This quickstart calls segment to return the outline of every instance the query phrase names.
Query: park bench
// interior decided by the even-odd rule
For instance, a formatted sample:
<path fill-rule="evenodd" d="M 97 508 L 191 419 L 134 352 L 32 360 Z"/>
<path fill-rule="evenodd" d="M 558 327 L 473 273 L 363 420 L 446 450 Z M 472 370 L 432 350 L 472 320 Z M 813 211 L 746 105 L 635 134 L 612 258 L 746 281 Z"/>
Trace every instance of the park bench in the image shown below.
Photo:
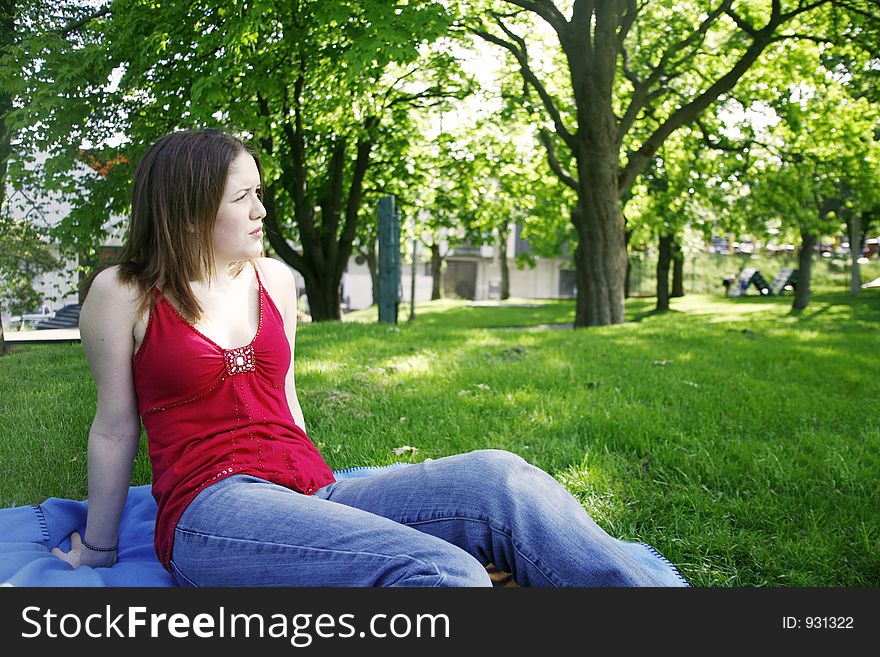
<path fill-rule="evenodd" d="M 725 286 L 729 288 L 728 295 L 733 297 L 745 295 L 750 285 L 754 286 L 762 296 L 766 296 L 774 294 L 772 287 L 760 272 L 755 268 L 744 268 L 731 286 L 728 282 Z"/>
<path fill-rule="evenodd" d="M 770 288 L 768 283 L 756 268 L 745 268 L 740 273 L 735 283 L 730 289 L 729 296 L 738 296 L 745 295 L 750 285 L 754 285 L 762 295 L 770 294 Z"/>
<path fill-rule="evenodd" d="M 798 270 L 793 268 L 784 268 L 779 271 L 770 286 L 771 293 L 778 296 L 783 294 L 787 290 L 792 290 L 796 289 L 796 280 Z"/>

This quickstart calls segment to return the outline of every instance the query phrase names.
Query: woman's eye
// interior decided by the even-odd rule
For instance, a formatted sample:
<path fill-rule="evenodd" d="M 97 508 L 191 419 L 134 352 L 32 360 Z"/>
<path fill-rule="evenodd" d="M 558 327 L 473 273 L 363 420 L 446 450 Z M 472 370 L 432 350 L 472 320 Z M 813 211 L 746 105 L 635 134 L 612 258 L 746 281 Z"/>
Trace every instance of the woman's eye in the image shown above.
<path fill-rule="evenodd" d="M 233 200 L 238 201 L 242 200 L 247 197 L 248 193 L 246 193 L 235 199 Z M 261 193 L 261 188 L 257 188 L 255 191 L 256 196 L 259 197 Z"/>

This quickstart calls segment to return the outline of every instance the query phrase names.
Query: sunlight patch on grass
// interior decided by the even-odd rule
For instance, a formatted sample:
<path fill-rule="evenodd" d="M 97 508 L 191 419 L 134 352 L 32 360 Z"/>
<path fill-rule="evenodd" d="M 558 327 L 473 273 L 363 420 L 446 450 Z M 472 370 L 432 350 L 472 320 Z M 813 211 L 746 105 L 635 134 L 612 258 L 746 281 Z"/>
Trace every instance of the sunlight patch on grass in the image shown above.
<path fill-rule="evenodd" d="M 756 315 L 765 314 L 769 317 L 774 316 L 783 317 L 790 309 L 791 300 L 782 298 L 770 299 L 755 299 L 719 298 L 708 295 L 693 295 L 674 299 L 671 304 L 672 309 L 692 315 L 706 317 L 709 323 L 752 321 Z"/>
<path fill-rule="evenodd" d="M 614 533 L 617 526 L 625 512 L 625 506 L 619 490 L 615 490 L 618 486 L 614 476 L 604 469 L 589 453 L 585 453 L 581 463 L 558 473 L 555 478 L 561 483 L 583 504 L 595 521 L 607 531 Z"/>
<path fill-rule="evenodd" d="M 333 374 L 345 370 L 348 366 L 344 361 L 340 360 L 305 358 L 300 358 L 296 364 L 297 375 L 301 374 L 305 375 L 318 374 Z"/>
<path fill-rule="evenodd" d="M 437 355 L 431 352 L 421 352 L 412 355 L 395 357 L 387 359 L 381 363 L 380 367 L 384 368 L 390 372 L 410 377 L 429 374 L 435 369 L 437 360 Z"/>

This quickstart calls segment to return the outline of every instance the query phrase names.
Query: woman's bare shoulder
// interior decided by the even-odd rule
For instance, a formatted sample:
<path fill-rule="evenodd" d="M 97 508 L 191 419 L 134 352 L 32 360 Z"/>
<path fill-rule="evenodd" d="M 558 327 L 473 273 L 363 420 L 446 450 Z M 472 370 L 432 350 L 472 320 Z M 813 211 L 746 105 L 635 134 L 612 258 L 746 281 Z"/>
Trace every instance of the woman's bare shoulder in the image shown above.
<path fill-rule="evenodd" d="M 288 265 L 280 260 L 269 257 L 262 257 L 256 259 L 257 264 L 268 280 L 267 284 L 272 289 L 284 294 L 295 293 L 296 285 L 292 270 Z"/>
<path fill-rule="evenodd" d="M 271 272 L 275 274 L 286 275 L 292 276 L 291 268 L 284 262 L 276 258 L 270 257 L 260 257 L 256 259 L 259 266 L 268 273 Z"/>
<path fill-rule="evenodd" d="M 288 311 L 296 308 L 297 288 L 293 272 L 287 264 L 277 259 L 268 257 L 256 258 L 257 264 L 264 277 L 265 287 L 281 313 L 286 316 Z"/>
<path fill-rule="evenodd" d="M 117 321 L 123 318 L 130 318 L 133 324 L 140 302 L 140 294 L 136 286 L 123 280 L 120 276 L 118 265 L 114 265 L 101 271 L 93 278 L 83 305 L 83 313 L 92 310 L 101 313 L 111 313 Z"/>

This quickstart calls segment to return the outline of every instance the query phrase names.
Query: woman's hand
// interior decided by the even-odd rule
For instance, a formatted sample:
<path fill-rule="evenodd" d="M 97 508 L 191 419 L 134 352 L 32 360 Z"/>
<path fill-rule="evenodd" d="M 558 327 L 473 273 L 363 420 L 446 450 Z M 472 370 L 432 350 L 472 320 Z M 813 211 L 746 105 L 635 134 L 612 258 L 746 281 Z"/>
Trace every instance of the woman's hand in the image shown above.
<path fill-rule="evenodd" d="M 83 546 L 81 537 L 78 532 L 73 532 L 70 537 L 71 546 L 68 552 L 63 551 L 57 547 L 52 549 L 51 553 L 69 564 L 75 569 L 81 566 L 87 566 L 95 568 L 100 567 L 111 567 L 117 562 L 117 550 L 107 552 L 91 550 Z"/>

